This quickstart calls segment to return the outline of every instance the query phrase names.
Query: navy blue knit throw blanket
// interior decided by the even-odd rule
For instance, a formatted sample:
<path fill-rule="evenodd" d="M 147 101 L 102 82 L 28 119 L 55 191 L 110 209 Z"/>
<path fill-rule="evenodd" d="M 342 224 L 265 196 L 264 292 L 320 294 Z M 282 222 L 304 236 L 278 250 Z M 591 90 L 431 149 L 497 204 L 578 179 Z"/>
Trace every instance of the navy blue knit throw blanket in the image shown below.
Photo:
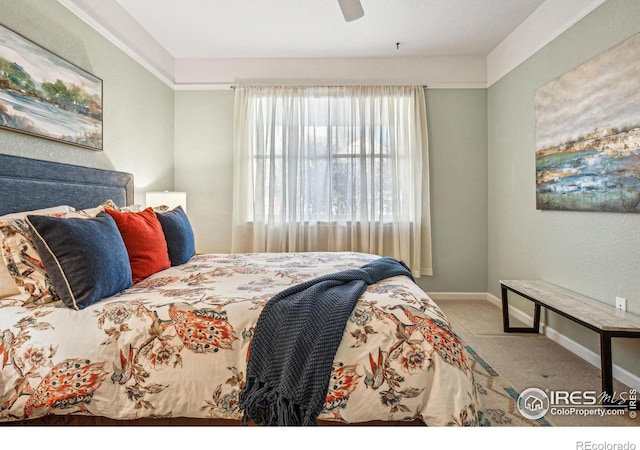
<path fill-rule="evenodd" d="M 357 301 L 369 285 L 396 275 L 405 275 L 413 279 L 411 272 L 405 264 L 394 259 L 385 257 L 373 261 L 357 269 L 351 269 L 319 277 L 291 287 L 275 295 L 265 306 L 258 320 L 251 345 L 247 371 L 246 386 L 240 394 L 240 407 L 244 412 L 243 421 L 246 425 L 251 420 L 258 425 L 299 426 L 316 425 L 318 416 L 323 407 L 332 371 L 332 365 L 348 319 Z"/>

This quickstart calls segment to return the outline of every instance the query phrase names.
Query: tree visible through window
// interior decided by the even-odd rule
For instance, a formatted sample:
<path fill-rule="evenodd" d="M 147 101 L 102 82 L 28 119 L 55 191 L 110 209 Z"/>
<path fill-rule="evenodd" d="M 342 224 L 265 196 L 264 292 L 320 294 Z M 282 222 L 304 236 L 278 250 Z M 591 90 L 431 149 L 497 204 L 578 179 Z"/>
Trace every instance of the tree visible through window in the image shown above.
<path fill-rule="evenodd" d="M 274 216 L 282 216 L 292 201 L 296 202 L 295 214 L 286 214 L 287 219 L 297 222 L 310 220 L 327 222 L 366 219 L 370 217 L 391 220 L 394 200 L 393 189 L 392 164 L 388 142 L 388 127 L 377 126 L 372 129 L 355 129 L 357 136 L 351 136 L 346 126 L 304 126 L 303 135 L 307 137 L 309 153 L 303 157 L 293 157 L 283 148 L 287 141 L 281 138 L 284 131 L 282 126 L 276 126 L 273 152 L 266 155 L 260 152 L 254 154 L 254 173 L 258 178 L 260 171 L 265 171 L 265 182 L 274 184 L 262 190 L 267 211 L 272 207 Z M 287 182 L 294 177 L 305 177 L 295 180 L 301 190 L 287 188 Z M 362 145 L 360 135 L 375 136 L 370 144 Z M 297 174 L 292 176 L 291 160 L 295 160 Z M 363 206 L 364 199 L 370 200 Z M 289 198 L 295 192 L 296 198 Z M 268 221 L 269 214 L 264 214 Z"/>

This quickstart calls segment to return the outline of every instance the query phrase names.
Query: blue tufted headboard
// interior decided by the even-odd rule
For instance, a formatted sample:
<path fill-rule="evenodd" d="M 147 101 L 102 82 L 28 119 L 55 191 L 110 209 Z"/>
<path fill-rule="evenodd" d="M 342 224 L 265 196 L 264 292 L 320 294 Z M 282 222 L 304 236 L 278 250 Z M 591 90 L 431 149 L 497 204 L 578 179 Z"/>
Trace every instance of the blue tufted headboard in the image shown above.
<path fill-rule="evenodd" d="M 113 200 L 120 207 L 133 204 L 133 175 L 128 173 L 84 167 L 67 164 L 7 155 L 0 155 L 0 215 L 21 211 L 26 211 L 60 205 L 68 205 L 78 209 L 92 208 L 109 199 Z"/>

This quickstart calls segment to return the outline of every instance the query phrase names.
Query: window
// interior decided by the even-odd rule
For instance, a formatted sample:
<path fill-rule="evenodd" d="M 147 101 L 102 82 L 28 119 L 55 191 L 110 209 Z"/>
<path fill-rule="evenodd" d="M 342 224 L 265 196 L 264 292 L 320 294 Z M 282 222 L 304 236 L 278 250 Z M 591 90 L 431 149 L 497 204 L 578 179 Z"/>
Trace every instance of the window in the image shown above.
<path fill-rule="evenodd" d="M 426 118 L 422 88 L 406 87 L 293 87 L 237 88 L 234 148 L 234 208 L 233 251 L 360 251 L 403 259 L 416 274 L 425 273 L 421 249 L 425 233 L 423 191 L 426 154 Z M 430 238 L 427 232 L 428 254 L 428 272 L 430 268 Z"/>

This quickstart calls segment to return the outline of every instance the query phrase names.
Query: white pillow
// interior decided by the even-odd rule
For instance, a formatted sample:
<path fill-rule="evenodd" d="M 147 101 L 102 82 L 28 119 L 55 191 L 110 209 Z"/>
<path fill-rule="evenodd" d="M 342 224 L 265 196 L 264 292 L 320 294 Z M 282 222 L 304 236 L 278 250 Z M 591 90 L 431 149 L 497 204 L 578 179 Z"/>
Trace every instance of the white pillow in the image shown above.
<path fill-rule="evenodd" d="M 62 214 L 70 212 L 76 209 L 72 207 L 67 205 L 60 205 L 58 206 L 35 210 L 19 212 L 7 214 L 0 217 L 0 221 L 15 219 L 25 219 L 29 215 L 41 215 Z"/>

